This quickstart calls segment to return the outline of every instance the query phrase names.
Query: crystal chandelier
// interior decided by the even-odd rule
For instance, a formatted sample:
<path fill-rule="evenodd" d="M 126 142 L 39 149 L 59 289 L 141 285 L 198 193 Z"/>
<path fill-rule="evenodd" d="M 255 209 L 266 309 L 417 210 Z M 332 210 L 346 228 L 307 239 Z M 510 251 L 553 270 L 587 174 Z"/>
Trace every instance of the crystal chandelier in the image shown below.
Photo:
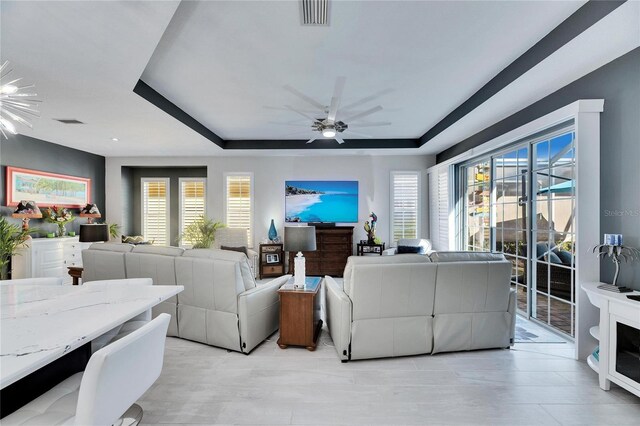
<path fill-rule="evenodd" d="M 7 132 L 13 134 L 18 134 L 14 123 L 19 123 L 30 128 L 33 127 L 28 120 L 32 117 L 39 117 L 37 106 L 40 101 L 32 98 L 38 95 L 34 93 L 26 93 L 23 91 L 36 87 L 33 85 L 19 86 L 15 85 L 22 79 L 20 78 L 4 83 L 3 80 L 11 73 L 11 69 L 7 70 L 9 62 L 5 61 L 0 67 L 0 132 L 7 139 Z"/>

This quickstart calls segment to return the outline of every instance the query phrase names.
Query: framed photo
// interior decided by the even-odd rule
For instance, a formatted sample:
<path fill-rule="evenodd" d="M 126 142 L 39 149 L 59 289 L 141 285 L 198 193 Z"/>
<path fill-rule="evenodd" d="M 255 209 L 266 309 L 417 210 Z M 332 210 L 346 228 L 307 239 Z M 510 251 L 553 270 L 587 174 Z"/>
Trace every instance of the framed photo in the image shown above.
<path fill-rule="evenodd" d="M 279 263 L 279 254 L 267 254 L 266 257 L 266 263 L 270 264 Z"/>
<path fill-rule="evenodd" d="M 78 177 L 7 166 L 7 174 L 6 178 L 7 186 L 7 206 L 17 206 L 20 200 L 32 200 L 40 207 L 50 207 L 54 205 L 69 208 L 80 208 L 91 202 L 91 179 Z"/>

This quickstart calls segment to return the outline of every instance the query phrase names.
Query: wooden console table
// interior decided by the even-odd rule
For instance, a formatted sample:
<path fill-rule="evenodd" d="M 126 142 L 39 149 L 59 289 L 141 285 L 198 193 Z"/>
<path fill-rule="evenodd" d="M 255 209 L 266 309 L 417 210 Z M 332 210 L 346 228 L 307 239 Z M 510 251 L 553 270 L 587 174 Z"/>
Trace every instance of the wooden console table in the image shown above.
<path fill-rule="evenodd" d="M 277 342 L 281 349 L 286 349 L 289 345 L 306 347 L 310 352 L 316 349 L 323 322 L 320 317 L 320 299 L 321 277 L 306 277 L 305 289 L 293 289 L 293 277 L 278 290 L 280 301 L 280 336 Z"/>

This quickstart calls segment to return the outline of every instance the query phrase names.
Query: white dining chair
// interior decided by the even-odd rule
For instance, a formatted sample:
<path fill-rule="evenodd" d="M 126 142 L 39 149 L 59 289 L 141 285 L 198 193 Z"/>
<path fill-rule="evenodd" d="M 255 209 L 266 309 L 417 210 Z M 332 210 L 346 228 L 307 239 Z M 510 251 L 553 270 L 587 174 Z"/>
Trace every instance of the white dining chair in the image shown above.
<path fill-rule="evenodd" d="M 106 426 L 115 424 L 138 424 L 143 416 L 142 408 L 135 403 L 154 383 L 162 372 L 166 334 L 170 319 L 169 314 L 160 314 L 157 318 L 126 336 L 106 346 L 92 355 L 84 372 L 75 374 L 25 406 L 2 419 L 2 426 L 25 425 L 83 425 Z"/>
<path fill-rule="evenodd" d="M 63 285 L 63 279 L 58 277 L 43 277 L 41 278 L 28 278 L 20 279 L 4 280 L 0 281 L 0 285 Z"/>
<path fill-rule="evenodd" d="M 91 349 L 93 353 L 107 345 L 127 335 L 151 321 L 152 315 L 151 309 L 142 313 L 98 337 L 91 342 Z M 87 282 L 82 285 L 90 286 L 98 284 L 113 286 L 118 285 L 153 285 L 152 278 L 138 278 L 136 279 L 103 280 Z"/>

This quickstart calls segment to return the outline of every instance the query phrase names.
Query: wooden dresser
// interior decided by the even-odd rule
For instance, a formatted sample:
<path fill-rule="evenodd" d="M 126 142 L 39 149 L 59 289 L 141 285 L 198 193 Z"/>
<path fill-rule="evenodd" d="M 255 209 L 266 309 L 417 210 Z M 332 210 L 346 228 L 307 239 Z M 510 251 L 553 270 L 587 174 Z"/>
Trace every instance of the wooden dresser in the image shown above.
<path fill-rule="evenodd" d="M 353 226 L 339 226 L 338 227 L 316 228 L 316 244 L 317 250 L 313 252 L 303 252 L 306 259 L 306 276 L 322 276 L 326 275 L 342 277 L 343 273 L 348 257 L 353 254 Z M 289 265 L 288 270 L 290 274 L 294 274 L 294 258 L 297 253 L 289 252 Z"/>

